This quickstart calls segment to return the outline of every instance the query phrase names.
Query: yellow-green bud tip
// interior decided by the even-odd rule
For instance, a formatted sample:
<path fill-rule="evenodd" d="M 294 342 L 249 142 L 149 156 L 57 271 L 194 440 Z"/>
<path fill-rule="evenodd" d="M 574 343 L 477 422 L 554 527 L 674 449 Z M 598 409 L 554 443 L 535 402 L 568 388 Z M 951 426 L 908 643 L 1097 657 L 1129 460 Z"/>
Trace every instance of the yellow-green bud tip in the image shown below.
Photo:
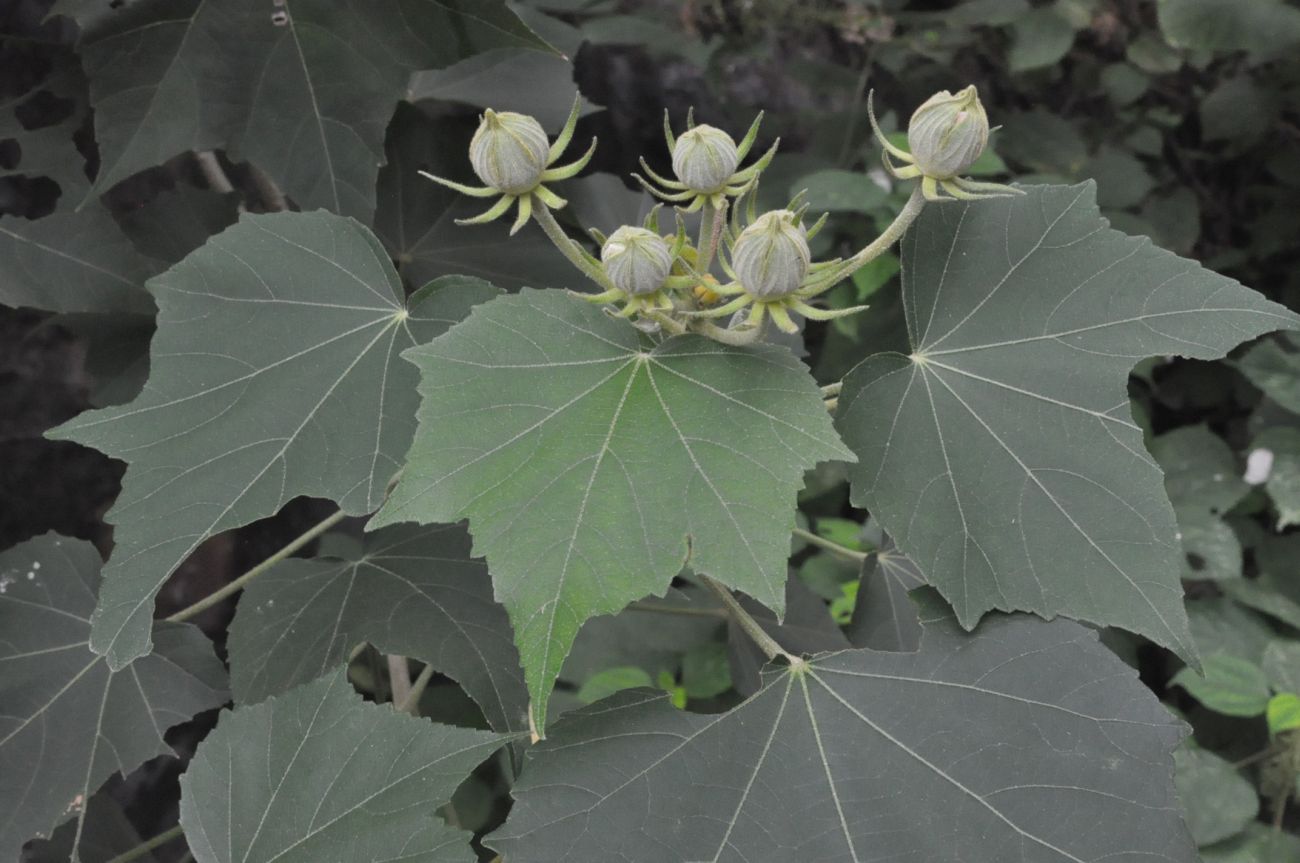
<path fill-rule="evenodd" d="M 971 85 L 955 94 L 945 91 L 934 94 L 913 113 L 908 129 L 908 144 L 917 166 L 924 175 L 941 180 L 955 177 L 970 167 L 983 152 L 989 140 L 989 122 L 975 86 Z"/>

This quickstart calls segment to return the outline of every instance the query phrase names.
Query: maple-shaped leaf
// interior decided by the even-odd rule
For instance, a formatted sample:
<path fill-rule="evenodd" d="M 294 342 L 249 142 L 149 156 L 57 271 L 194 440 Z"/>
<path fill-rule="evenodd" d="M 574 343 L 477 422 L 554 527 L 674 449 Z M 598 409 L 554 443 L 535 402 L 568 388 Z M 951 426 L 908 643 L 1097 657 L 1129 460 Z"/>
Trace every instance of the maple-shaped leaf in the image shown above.
<path fill-rule="evenodd" d="M 180 819 L 192 852 L 199 863 L 345 863 L 473 863 L 470 834 L 447 827 L 434 813 L 477 766 L 506 739 L 490 732 L 441 725 L 362 700 L 341 671 L 258 704 L 223 713 L 214 731 L 202 742 L 181 781 Z"/>
<path fill-rule="evenodd" d="M 1047 617 L 1059 615 L 1138 632 L 1188 658 L 1195 657 L 1180 587 L 1181 552 L 1160 469 L 1143 447 L 1142 433 L 1131 417 L 1125 381 L 1138 359 L 1171 353 L 1201 359 L 1216 359 L 1240 342 L 1276 328 L 1300 326 L 1300 316 L 1201 266 L 1109 228 L 1096 209 L 1093 185 L 1028 187 L 1023 197 L 928 207 L 902 241 L 903 291 L 911 354 L 885 353 L 870 357 L 846 376 L 835 423 L 860 461 L 851 471 L 853 502 L 869 509 L 970 628 L 990 609 L 1029 610 Z"/>
<path fill-rule="evenodd" d="M 1130 670 L 1078 623 L 998 616 L 968 635 L 950 621 L 929 624 L 917 653 L 847 650 L 786 667 L 769 668 L 762 690 L 728 712 L 705 715 L 675 709 L 661 692 L 630 690 L 563 717 L 526 761 L 507 823 L 484 841 L 511 863 L 566 860 L 701 861 L 757 863 L 890 861 L 894 863 L 966 863 L 970 861 L 1192 863 L 1197 859 L 1175 797 L 1172 751 L 1186 732 Z"/>
<path fill-rule="evenodd" d="M 246 587 L 228 637 L 233 692 L 238 703 L 251 703 L 285 691 L 346 663 L 353 647 L 368 642 L 381 652 L 415 658 L 454 678 L 479 705 L 492 726 L 501 730 L 526 730 L 527 697 L 507 615 L 493 600 L 489 575 L 483 561 L 470 557 L 470 539 L 462 526 L 415 527 L 407 525 L 372 533 L 355 557 L 284 560 Z"/>
<path fill-rule="evenodd" d="M 383 159 L 384 130 L 414 70 L 448 65 L 483 49 L 506 46 L 547 47 L 498 0 L 369 0 L 363 3 L 341 3 L 336 0 L 220 0 L 139 0 L 110 13 L 100 4 L 85 4 L 66 10 L 87 24 L 79 46 L 88 76 L 101 164 L 94 191 L 102 192 L 130 176 L 188 150 L 225 148 L 234 159 L 258 164 L 302 208 L 321 207 L 369 221 L 375 207 L 375 178 Z"/>
<path fill-rule="evenodd" d="M 151 346 L 149 379 L 141 395 L 124 405 L 87 412 L 48 433 L 50 437 L 74 440 L 128 462 L 121 494 L 105 518 L 116 526 L 115 541 L 95 615 L 91 646 L 117 669 L 148 651 L 154 595 L 165 580 L 206 537 L 274 514 L 293 496 L 307 495 L 334 499 L 346 513 L 361 515 L 377 509 L 414 431 L 416 371 L 397 354 L 436 336 L 497 290 L 477 279 L 447 278 L 403 301 L 402 286 L 382 246 L 365 228 L 348 218 L 319 212 L 246 216 L 147 285 L 159 307 L 158 329 Z"/>
<path fill-rule="evenodd" d="M 823 460 L 852 457 L 835 435 L 817 387 L 804 366 L 782 347 L 731 347 L 691 334 L 655 343 L 631 325 L 563 292 L 527 290 L 484 304 L 440 338 L 405 353 L 421 370 L 419 425 L 400 483 L 370 526 L 406 521 L 451 522 L 468 516 L 476 554 L 486 557 L 498 597 L 511 616 L 539 729 L 544 725 L 546 698 L 579 627 L 588 617 L 617 611 L 635 599 L 665 591 L 690 554 L 692 569 L 744 591 L 776 611 L 782 611 L 795 499 L 806 469 Z"/>
<path fill-rule="evenodd" d="M 80 848 L 88 799 L 114 773 L 127 774 L 148 759 L 173 752 L 162 737 L 168 728 L 227 701 L 225 670 L 200 630 L 187 624 L 158 623 L 154 630 L 155 652 L 126 669 L 114 672 L 88 645 L 101 560 L 96 548 L 88 542 L 47 534 L 0 552 L 0 777 L 0 859 L 17 861 L 22 844 L 31 837 L 48 837 L 61 822 L 76 819 L 68 847 Z"/>

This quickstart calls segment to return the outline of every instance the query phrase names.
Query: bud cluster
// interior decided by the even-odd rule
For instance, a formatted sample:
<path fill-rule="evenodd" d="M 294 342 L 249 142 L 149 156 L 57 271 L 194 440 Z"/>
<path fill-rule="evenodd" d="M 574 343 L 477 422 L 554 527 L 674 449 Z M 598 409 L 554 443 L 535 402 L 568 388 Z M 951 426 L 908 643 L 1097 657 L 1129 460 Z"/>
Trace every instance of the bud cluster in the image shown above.
<path fill-rule="evenodd" d="M 590 160 L 595 144 L 574 164 L 553 168 L 574 135 L 580 104 L 576 101 L 565 127 L 553 144 L 535 118 L 520 113 L 486 111 L 469 146 L 470 165 L 484 187 L 471 187 L 428 174 L 424 176 L 467 195 L 500 198 L 489 210 L 460 224 L 482 224 L 519 207 L 512 233 L 533 217 L 564 255 L 603 290 L 579 297 L 619 308 L 610 312 L 632 319 L 646 332 L 697 332 L 734 345 L 756 340 L 768 317 L 783 331 L 798 332 L 792 312 L 813 320 L 831 320 L 866 308 L 825 309 L 810 304 L 897 241 L 927 201 L 964 200 L 1020 194 L 1016 188 L 961 178 L 987 147 L 990 133 L 989 122 L 974 85 L 955 93 L 938 92 L 916 109 L 907 128 L 907 150 L 893 143 L 880 131 L 870 96 L 867 110 L 887 168 L 898 179 L 920 178 L 920 185 L 884 234 L 849 258 L 814 262 L 809 243 L 826 222 L 825 216 L 809 227 L 803 222 L 807 207 L 798 196 L 784 208 L 758 214 L 756 205 L 758 180 L 775 155 L 779 140 L 751 165 L 741 167 L 758 138 L 761 112 L 739 143 L 722 129 L 687 118 L 687 130 L 676 136 L 665 113 L 664 133 L 674 177 L 661 177 L 641 158 L 645 176 L 633 175 L 648 192 L 678 209 L 676 233 L 660 232 L 657 206 L 640 226 L 623 225 L 607 237 L 592 230 L 600 245 L 599 258 L 566 235 L 549 211 L 566 206 L 545 184 L 577 175 Z M 681 214 L 701 212 L 701 232 L 695 244 L 688 239 Z M 730 317 L 727 327 L 717 327 L 711 320 Z M 728 280 L 713 276 L 714 260 Z"/>

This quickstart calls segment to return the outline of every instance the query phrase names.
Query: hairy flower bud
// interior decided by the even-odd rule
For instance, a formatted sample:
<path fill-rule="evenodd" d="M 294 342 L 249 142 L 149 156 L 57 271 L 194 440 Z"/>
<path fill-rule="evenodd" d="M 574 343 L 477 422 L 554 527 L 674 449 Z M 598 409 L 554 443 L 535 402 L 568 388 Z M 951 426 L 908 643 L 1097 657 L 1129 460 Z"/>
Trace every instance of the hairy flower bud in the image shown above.
<path fill-rule="evenodd" d="M 650 294 L 662 288 L 672 265 L 672 253 L 666 240 L 652 230 L 638 227 L 624 226 L 613 232 L 602 246 L 601 257 L 604 270 L 616 287 L 628 295 L 636 296 Z"/>
<path fill-rule="evenodd" d="M 740 159 L 736 142 L 724 131 L 708 125 L 698 125 L 685 132 L 677 138 L 672 154 L 672 165 L 677 178 L 692 191 L 709 194 L 719 191 L 736 171 Z"/>
<path fill-rule="evenodd" d="M 987 116 L 978 96 L 976 87 L 972 85 L 955 94 L 944 91 L 935 94 L 920 106 L 911 117 L 908 129 L 908 144 L 915 162 L 924 175 L 940 180 L 953 178 L 971 166 L 987 146 L 990 130 Z"/>
<path fill-rule="evenodd" d="M 513 112 L 495 112 L 489 109 L 485 113 L 479 126 L 470 143 L 469 153 L 472 166 L 479 179 L 488 186 L 506 194 L 519 195 L 531 191 L 539 184 L 548 159 L 550 146 L 545 131 L 533 117 Z"/>
<path fill-rule="evenodd" d="M 732 266 L 741 285 L 750 296 L 760 300 L 771 300 L 785 297 L 800 287 L 809 273 L 811 257 L 804 228 L 796 223 L 795 214 L 788 210 L 777 210 L 766 213 L 757 219 L 738 236 L 732 252 Z"/>

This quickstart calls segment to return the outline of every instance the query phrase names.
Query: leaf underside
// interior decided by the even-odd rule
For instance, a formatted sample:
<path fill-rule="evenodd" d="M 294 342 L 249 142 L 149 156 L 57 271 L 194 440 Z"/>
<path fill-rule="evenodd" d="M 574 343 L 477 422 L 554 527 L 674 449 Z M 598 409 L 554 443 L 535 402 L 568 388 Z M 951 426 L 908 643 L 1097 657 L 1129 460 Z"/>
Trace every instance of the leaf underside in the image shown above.
<path fill-rule="evenodd" d="M 145 390 L 131 403 L 82 414 L 47 435 L 74 440 L 129 462 L 120 496 L 105 518 L 116 526 L 116 543 L 95 614 L 91 645 L 117 669 L 148 651 L 154 595 L 169 575 L 209 536 L 274 514 L 293 496 L 329 497 L 351 515 L 376 510 L 413 434 L 416 373 L 397 353 L 439 334 L 496 289 L 476 280 L 453 280 L 405 309 L 398 277 L 377 239 L 349 218 L 316 212 L 247 216 L 148 284 L 160 310 L 151 352 L 151 372 Z"/>
<path fill-rule="evenodd" d="M 546 698 L 580 624 L 594 615 L 613 613 L 635 599 L 664 592 L 690 552 L 692 568 L 749 594 L 780 613 L 796 496 L 805 470 L 821 460 L 852 457 L 835 436 L 815 384 L 803 366 L 781 347 L 732 348 L 697 336 L 674 337 L 656 347 L 630 325 L 561 292 L 527 290 L 486 303 L 442 338 L 404 353 L 421 369 L 419 428 L 401 481 L 371 527 L 402 521 L 451 522 L 468 516 L 476 553 L 486 556 L 498 599 L 505 605 L 513 623 L 539 728 L 544 724 Z"/>
<path fill-rule="evenodd" d="M 444 726 L 396 712 L 391 706 L 366 703 L 349 685 L 342 671 L 257 705 L 223 713 L 214 731 L 199 746 L 181 782 L 181 824 L 198 863 L 318 863 L 323 860 L 374 863 L 402 860 L 417 863 L 473 863 L 468 834 L 445 826 L 434 814 L 472 770 L 501 744 L 502 738 L 494 733 Z"/>
<path fill-rule="evenodd" d="M 500 730 L 526 730 L 527 697 L 507 615 L 492 599 L 490 577 L 482 561 L 470 557 L 468 533 L 460 526 L 399 526 L 369 535 L 364 551 L 352 559 L 285 560 L 250 584 L 243 594 L 228 636 L 232 690 L 238 704 L 254 703 L 308 681 L 344 664 L 355 645 L 368 642 L 384 653 L 415 658 L 456 679 L 481 707 L 492 726 Z"/>
<path fill-rule="evenodd" d="M 49 836 L 57 825 L 72 818 L 78 820 L 70 844 L 80 846 L 87 800 L 114 773 L 126 774 L 150 758 L 171 753 L 162 732 L 200 712 L 220 705 L 227 699 L 225 672 L 206 638 L 190 625 L 159 623 L 154 630 L 155 652 L 117 673 L 87 647 L 101 558 L 91 543 L 49 534 L 20 544 L 0 554 L 0 732 L 0 860 L 18 860 L 21 845 L 34 835 Z"/>
<path fill-rule="evenodd" d="M 903 241 L 904 301 L 913 354 L 876 354 L 847 375 L 835 423 L 860 461 L 851 471 L 854 503 L 869 509 L 954 607 L 962 624 L 971 628 L 989 609 L 1023 610 L 1127 628 L 1193 659 L 1195 655 L 1182 605 L 1179 542 L 1159 468 L 1143 448 L 1142 433 L 1129 416 L 1126 377 L 1138 359 L 1162 353 L 1216 359 L 1241 341 L 1277 328 L 1300 326 L 1300 317 L 1228 279 L 1108 227 L 1096 210 L 1092 184 L 1075 187 L 1030 186 L 1023 197 L 928 207 Z"/>
<path fill-rule="evenodd" d="M 918 653 L 846 651 L 814 659 L 803 673 L 770 669 L 763 690 L 726 714 L 700 715 L 674 709 L 660 693 L 628 691 L 561 719 L 528 759 L 509 820 L 485 842 L 512 863 L 564 860 L 682 861 L 878 861 L 897 863 L 964 863 L 968 861 L 1094 861 L 1192 863 L 1196 857 L 1174 794 L 1171 752 L 1185 732 L 1134 675 L 1087 630 L 1073 622 L 996 617 L 970 637 L 954 625 L 929 625 Z"/>

